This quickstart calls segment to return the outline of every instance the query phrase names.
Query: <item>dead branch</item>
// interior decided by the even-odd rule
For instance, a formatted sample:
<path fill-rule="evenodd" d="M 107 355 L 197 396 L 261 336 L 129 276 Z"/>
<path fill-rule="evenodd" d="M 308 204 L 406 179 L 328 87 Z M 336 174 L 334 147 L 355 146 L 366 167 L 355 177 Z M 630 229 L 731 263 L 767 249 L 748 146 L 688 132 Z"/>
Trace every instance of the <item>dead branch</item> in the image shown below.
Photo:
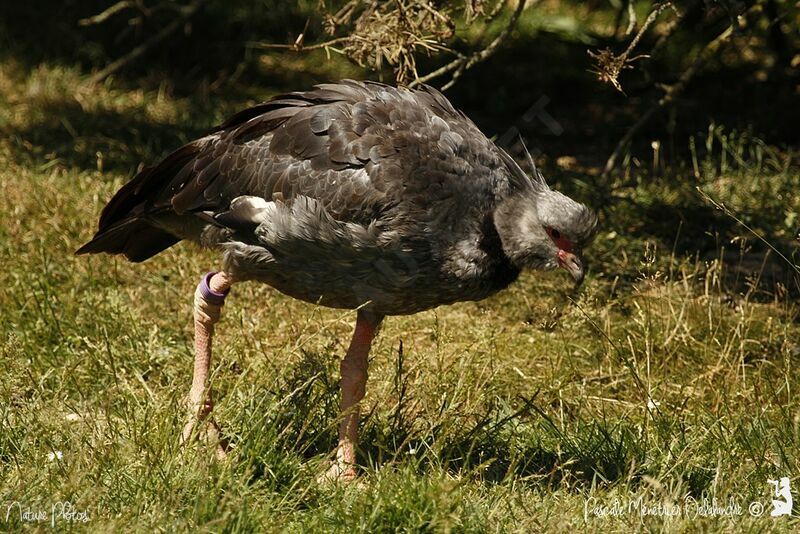
<path fill-rule="evenodd" d="M 324 42 L 311 45 L 305 45 L 303 41 L 305 35 L 301 33 L 293 44 L 274 43 L 252 42 L 247 43 L 247 46 L 258 49 L 286 49 L 300 52 L 303 51 L 310 51 L 320 49 L 332 48 L 336 45 L 346 43 L 358 37 L 350 36 L 335 38 Z"/>
<path fill-rule="evenodd" d="M 519 0 L 509 22 L 500 34 L 486 47 L 468 56 L 461 54 L 453 61 L 438 69 L 422 77 L 418 77 L 409 84 L 409 87 L 414 87 L 439 77 L 450 72 L 454 72 L 450 81 L 443 85 L 441 89 L 446 90 L 452 86 L 464 72 L 478 63 L 483 61 L 492 55 L 507 39 L 516 25 L 519 18 L 526 6 L 526 0 Z M 532 4 L 538 3 L 538 0 L 534 0 Z"/>
<path fill-rule="evenodd" d="M 79 20 L 78 23 L 81 26 L 86 26 L 100 24 L 115 14 L 124 10 L 127 8 L 136 8 L 136 3 L 131 0 L 121 0 L 98 14 L 91 17 L 84 18 Z"/>
<path fill-rule="evenodd" d="M 495 6 L 492 11 L 487 14 L 485 19 L 484 19 L 483 23 L 487 25 L 492 23 L 502 12 L 508 0 L 499 0 Z"/>
<path fill-rule="evenodd" d="M 671 2 L 663 2 L 655 6 L 641 27 L 624 52 L 616 57 L 609 48 L 599 51 L 588 51 L 589 55 L 596 61 L 596 69 L 593 71 L 601 82 L 609 83 L 619 91 L 624 93 L 618 78 L 622 70 L 627 68 L 631 68 L 632 63 L 637 60 L 648 57 L 647 55 L 640 55 L 631 57 L 631 54 L 638 44 L 645 33 L 663 11 L 669 8 L 675 9 Z M 635 24 L 635 15 L 630 15 L 631 21 Z"/>
<path fill-rule="evenodd" d="M 456 28 L 451 3 L 434 3 L 429 0 L 349 0 L 333 14 L 329 13 L 323 16 L 323 28 L 331 39 L 311 45 L 305 45 L 306 27 L 293 44 L 278 44 L 258 42 L 248 43 L 252 48 L 293 50 L 297 52 L 323 49 L 343 54 L 362 67 L 367 66 L 379 72 L 387 63 L 394 71 L 397 83 L 413 86 L 449 73 L 453 73 L 450 81 L 444 88 L 450 87 L 466 70 L 489 57 L 509 37 L 528 1 L 518 0 L 508 25 L 484 48 L 467 55 L 453 50 L 445 44 L 454 36 Z M 509 0 L 495 0 L 490 11 L 483 1 L 465 0 L 463 14 L 466 21 L 481 20 L 485 33 L 495 18 L 503 11 Z M 455 60 L 423 77 L 417 72 L 417 59 L 420 53 L 430 54 L 444 52 L 455 56 Z M 476 40 L 482 43 L 484 34 Z"/>
<path fill-rule="evenodd" d="M 682 9 L 666 29 L 663 34 L 659 36 L 649 53 L 650 57 L 657 57 L 663 48 L 670 40 L 677 30 L 686 19 L 692 15 L 695 10 L 702 7 L 701 0 L 692 0 L 689 4 L 682 6 Z"/>
<path fill-rule="evenodd" d="M 732 36 L 747 25 L 749 16 L 759 10 L 756 4 L 734 19 L 731 25 L 719 35 L 707 44 L 694 61 L 680 76 L 677 82 L 665 89 L 665 94 L 639 118 L 620 140 L 612 153 L 608 158 L 602 175 L 606 177 L 614 167 L 618 159 L 633 138 L 642 128 L 657 112 L 671 104 L 683 91 L 696 74 L 717 52 Z"/>
<path fill-rule="evenodd" d="M 178 16 L 171 22 L 157 33 L 122 57 L 114 61 L 93 75 L 88 81 L 88 85 L 93 85 L 99 83 L 110 75 L 115 73 L 147 53 L 158 45 L 188 21 L 208 0 L 195 0 L 194 2 L 181 9 Z"/>
<path fill-rule="evenodd" d="M 627 11 L 629 19 L 625 34 L 627 36 L 631 35 L 635 29 L 637 23 L 637 19 L 635 11 L 633 4 L 633 0 L 628 0 L 627 7 Z"/>

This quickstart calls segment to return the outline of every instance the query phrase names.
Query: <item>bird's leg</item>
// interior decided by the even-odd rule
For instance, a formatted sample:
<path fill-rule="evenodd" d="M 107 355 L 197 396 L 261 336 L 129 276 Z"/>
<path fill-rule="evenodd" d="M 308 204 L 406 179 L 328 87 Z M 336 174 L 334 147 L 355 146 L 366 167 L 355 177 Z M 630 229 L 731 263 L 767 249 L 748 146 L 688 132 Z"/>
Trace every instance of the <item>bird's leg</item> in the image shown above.
<path fill-rule="evenodd" d="M 360 410 L 360 402 L 365 394 L 365 387 L 368 374 L 368 356 L 371 344 L 381 319 L 359 310 L 356 325 L 352 340 L 345 356 L 340 365 L 341 375 L 341 419 L 339 429 L 339 440 L 334 463 L 323 476 L 323 480 L 353 481 L 356 477 L 356 450 L 358 439 L 357 435 Z"/>
<path fill-rule="evenodd" d="M 215 445 L 218 458 L 225 458 L 227 445 L 221 438 L 217 425 L 209 416 L 213 408 L 210 389 L 208 383 L 211 360 L 212 341 L 215 323 L 219 320 L 222 306 L 233 281 L 229 274 L 222 272 L 205 274 L 196 290 L 194 300 L 194 318 L 195 334 L 194 341 L 195 357 L 193 379 L 188 399 L 189 420 L 182 433 L 182 443 L 186 444 L 198 429 L 198 423 L 205 427 L 197 434 Z"/>

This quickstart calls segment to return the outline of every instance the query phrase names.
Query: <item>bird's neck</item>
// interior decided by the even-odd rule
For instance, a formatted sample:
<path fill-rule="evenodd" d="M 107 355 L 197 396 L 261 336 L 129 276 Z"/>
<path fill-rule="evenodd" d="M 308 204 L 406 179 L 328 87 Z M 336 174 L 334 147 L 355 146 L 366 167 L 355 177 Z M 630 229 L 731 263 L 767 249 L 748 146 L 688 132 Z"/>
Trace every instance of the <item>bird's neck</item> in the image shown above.
<path fill-rule="evenodd" d="M 493 282 L 495 292 L 503 289 L 515 281 L 522 270 L 514 264 L 504 251 L 502 242 L 495 223 L 494 217 L 490 214 L 483 220 L 481 238 L 479 246 L 487 255 L 491 260 L 489 268 L 491 272 L 489 277 Z"/>

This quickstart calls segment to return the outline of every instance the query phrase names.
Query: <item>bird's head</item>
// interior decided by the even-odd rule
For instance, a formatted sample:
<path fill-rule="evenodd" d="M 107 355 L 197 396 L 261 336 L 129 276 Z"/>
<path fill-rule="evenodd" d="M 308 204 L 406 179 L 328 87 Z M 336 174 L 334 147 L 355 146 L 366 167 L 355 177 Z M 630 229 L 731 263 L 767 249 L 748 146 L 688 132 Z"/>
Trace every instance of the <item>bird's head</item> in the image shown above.
<path fill-rule="evenodd" d="M 535 180 L 528 180 L 525 187 L 516 187 L 498 205 L 494 214 L 494 222 L 501 240 L 504 252 L 517 267 L 545 270 L 561 267 L 568 271 L 579 285 L 585 277 L 586 268 L 582 253 L 596 233 L 597 217 L 591 209 L 559 192 L 549 188 L 536 170 Z"/>

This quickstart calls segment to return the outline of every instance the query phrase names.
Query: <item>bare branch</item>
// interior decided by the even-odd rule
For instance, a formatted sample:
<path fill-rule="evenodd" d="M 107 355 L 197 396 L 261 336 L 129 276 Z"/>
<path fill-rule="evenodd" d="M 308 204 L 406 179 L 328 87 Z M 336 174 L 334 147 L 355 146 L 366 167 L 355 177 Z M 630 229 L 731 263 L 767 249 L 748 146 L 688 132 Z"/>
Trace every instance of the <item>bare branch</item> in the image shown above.
<path fill-rule="evenodd" d="M 96 73 L 89 79 L 88 84 L 91 85 L 96 84 L 103 80 L 110 75 L 118 71 L 145 54 L 155 47 L 179 28 L 205 4 L 209 0 L 195 0 L 195 2 L 188 5 L 179 12 L 180 16 L 177 17 L 160 31 L 122 57 L 114 61 Z"/>
<path fill-rule="evenodd" d="M 629 19 L 625 34 L 627 36 L 631 35 L 635 29 L 637 21 L 635 10 L 633 4 L 633 0 L 628 0 L 627 7 L 627 11 Z"/>
<path fill-rule="evenodd" d="M 488 25 L 496 19 L 503 10 L 508 0 L 498 0 L 497 4 L 489 14 L 488 14 L 483 22 Z"/>
<path fill-rule="evenodd" d="M 448 73 L 454 71 L 451 80 L 442 86 L 442 90 L 446 90 L 452 86 L 464 72 L 478 63 L 490 57 L 507 39 L 516 25 L 519 18 L 526 6 L 526 0 L 519 0 L 509 22 L 500 34 L 486 47 L 468 56 L 461 54 L 453 61 L 438 69 L 422 77 L 417 78 L 408 85 L 412 88 Z M 533 0 L 532 5 L 538 2 L 538 0 Z"/>
<path fill-rule="evenodd" d="M 273 43 L 251 42 L 247 43 L 249 47 L 260 49 L 287 49 L 297 51 L 308 51 L 326 48 L 331 48 L 336 45 L 350 42 L 355 39 L 359 38 L 356 36 L 350 36 L 335 38 L 324 42 L 311 45 L 305 45 L 303 42 L 304 33 L 300 35 L 295 42 L 291 44 Z"/>
<path fill-rule="evenodd" d="M 425 83 L 431 80 L 452 71 L 456 69 L 466 61 L 467 57 L 459 53 L 457 59 L 422 77 L 417 78 L 408 85 L 412 88 Z"/>
<path fill-rule="evenodd" d="M 79 20 L 78 23 L 81 26 L 86 26 L 100 24 L 115 14 L 122 11 L 127 8 L 131 8 L 136 7 L 136 3 L 130 0 L 121 0 L 100 13 L 96 15 Z"/>

